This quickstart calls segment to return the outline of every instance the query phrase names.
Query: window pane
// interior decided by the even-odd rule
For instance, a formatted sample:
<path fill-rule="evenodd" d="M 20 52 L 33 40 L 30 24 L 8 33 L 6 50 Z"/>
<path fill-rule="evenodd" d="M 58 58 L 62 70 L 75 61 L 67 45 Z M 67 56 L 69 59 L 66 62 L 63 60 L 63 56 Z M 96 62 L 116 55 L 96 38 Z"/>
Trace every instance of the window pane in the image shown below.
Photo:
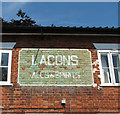
<path fill-rule="evenodd" d="M 120 71 L 117 70 L 119 69 L 114 69 L 115 77 L 116 83 L 120 83 L 120 77 L 119 74 L 120 76 Z"/>
<path fill-rule="evenodd" d="M 7 78 L 8 68 L 0 68 L 0 81 L 7 81 Z"/>
<path fill-rule="evenodd" d="M 111 81 L 110 72 L 108 68 L 104 68 L 103 70 L 104 76 L 104 83 L 111 83 Z"/>
<path fill-rule="evenodd" d="M 101 55 L 102 67 L 109 67 L 108 62 L 108 58 L 106 54 L 103 54 Z"/>
<path fill-rule="evenodd" d="M 9 53 L 2 53 L 1 62 L 1 66 L 8 66 L 8 59 Z"/>
<path fill-rule="evenodd" d="M 118 59 L 120 59 L 118 55 L 112 55 L 113 61 L 113 62 L 114 67 L 120 67 L 120 60 Z"/>

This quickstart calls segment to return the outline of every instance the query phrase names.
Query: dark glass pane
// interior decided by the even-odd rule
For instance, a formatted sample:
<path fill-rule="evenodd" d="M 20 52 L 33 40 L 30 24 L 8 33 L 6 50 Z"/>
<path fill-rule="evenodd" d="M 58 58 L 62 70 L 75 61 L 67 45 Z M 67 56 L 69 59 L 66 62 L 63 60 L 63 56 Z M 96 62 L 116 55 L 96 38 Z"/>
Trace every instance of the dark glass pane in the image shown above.
<path fill-rule="evenodd" d="M 120 67 L 120 63 L 119 56 L 117 55 L 112 55 L 113 61 L 114 68 L 115 67 Z"/>
<path fill-rule="evenodd" d="M 7 81 L 7 78 L 8 68 L 0 68 L 0 81 Z"/>
<path fill-rule="evenodd" d="M 101 55 L 102 67 L 109 67 L 108 62 L 108 58 L 106 54 L 102 54 L 104 55 Z"/>
<path fill-rule="evenodd" d="M 9 53 L 2 53 L 1 62 L 1 66 L 8 66 L 8 59 Z"/>
<path fill-rule="evenodd" d="M 116 83 L 120 83 L 120 77 L 119 75 L 120 71 L 118 74 L 118 69 L 114 69 L 115 77 Z"/>
<path fill-rule="evenodd" d="M 103 70 L 104 76 L 104 83 L 111 83 L 111 81 L 110 72 L 108 68 L 104 68 Z"/>

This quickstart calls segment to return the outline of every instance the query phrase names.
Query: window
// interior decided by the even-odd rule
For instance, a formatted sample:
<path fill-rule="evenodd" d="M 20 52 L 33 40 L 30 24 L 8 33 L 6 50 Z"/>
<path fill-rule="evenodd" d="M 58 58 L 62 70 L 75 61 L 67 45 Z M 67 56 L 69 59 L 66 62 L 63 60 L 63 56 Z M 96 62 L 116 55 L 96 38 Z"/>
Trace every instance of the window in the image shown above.
<path fill-rule="evenodd" d="M 11 62 L 12 54 L 12 50 L 0 50 L 0 85 L 10 85 L 10 80 L 11 82 L 10 78 L 11 80 Z"/>
<path fill-rule="evenodd" d="M 99 50 L 98 53 L 100 61 L 100 68 L 101 80 L 101 84 L 103 85 L 110 86 L 108 85 L 115 86 L 120 86 L 120 51 L 106 50 Z"/>

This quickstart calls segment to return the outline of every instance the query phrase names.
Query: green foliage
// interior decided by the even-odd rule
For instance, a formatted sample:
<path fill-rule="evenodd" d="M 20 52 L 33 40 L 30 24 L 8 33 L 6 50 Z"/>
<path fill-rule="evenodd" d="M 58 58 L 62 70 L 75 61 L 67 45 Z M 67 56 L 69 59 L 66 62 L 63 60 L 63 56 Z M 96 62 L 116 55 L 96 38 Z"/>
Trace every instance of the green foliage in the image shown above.
<path fill-rule="evenodd" d="M 3 19 L 1 19 L 2 21 L 3 27 L 5 25 L 9 25 L 22 26 L 34 26 L 36 22 L 35 20 L 31 20 L 33 19 L 31 18 L 24 12 L 20 9 L 17 13 L 16 15 L 21 19 L 17 20 L 13 19 L 9 22 L 8 22 Z"/>

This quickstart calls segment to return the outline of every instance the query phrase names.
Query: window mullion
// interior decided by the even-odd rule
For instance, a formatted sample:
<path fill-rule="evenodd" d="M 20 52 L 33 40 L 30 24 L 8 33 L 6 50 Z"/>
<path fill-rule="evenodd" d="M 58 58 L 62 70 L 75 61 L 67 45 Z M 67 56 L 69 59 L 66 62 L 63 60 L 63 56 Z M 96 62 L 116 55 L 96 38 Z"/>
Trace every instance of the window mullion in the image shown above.
<path fill-rule="evenodd" d="M 109 66 L 108 66 L 110 74 L 111 82 L 112 82 L 111 72 L 110 67 L 110 56 L 108 52 L 107 54 L 108 60 L 108 64 Z"/>
<path fill-rule="evenodd" d="M 110 68 L 110 72 L 113 85 L 114 83 L 115 85 L 115 81 L 114 70 L 112 57 L 112 53 L 109 53 L 109 57 L 110 61 L 109 59 L 110 65 L 109 63 Z"/>
<path fill-rule="evenodd" d="M 8 68 L 8 66 L 0 66 L 0 68 Z"/>

